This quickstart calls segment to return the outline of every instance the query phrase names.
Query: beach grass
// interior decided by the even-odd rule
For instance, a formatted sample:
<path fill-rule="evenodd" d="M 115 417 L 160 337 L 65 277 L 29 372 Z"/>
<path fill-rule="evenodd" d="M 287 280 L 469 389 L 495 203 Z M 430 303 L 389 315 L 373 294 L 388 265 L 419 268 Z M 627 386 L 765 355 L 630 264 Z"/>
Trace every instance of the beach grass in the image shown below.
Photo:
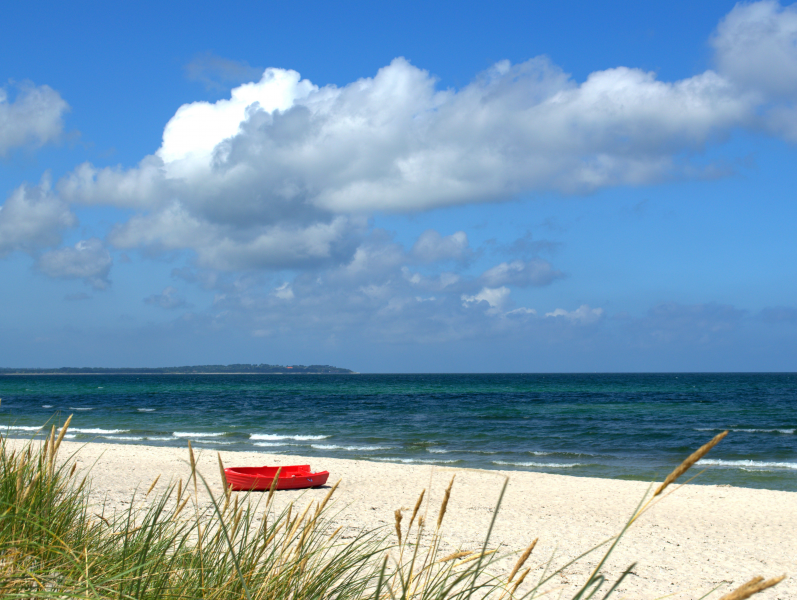
<path fill-rule="evenodd" d="M 339 528 L 333 529 L 332 487 L 323 500 L 275 509 L 273 488 L 266 494 L 231 494 L 225 484 L 221 459 L 218 466 L 226 492 L 216 496 L 199 472 L 189 443 L 188 480 L 169 483 L 165 491 L 153 495 L 157 478 L 124 512 L 107 514 L 103 506 L 89 501 L 91 480 L 76 470 L 75 456 L 58 459 L 59 447 L 69 422 L 58 431 L 52 426 L 44 442 L 31 440 L 13 449 L 0 438 L 0 595 L 5 598 L 226 599 L 267 600 L 323 599 L 360 600 L 466 600 L 477 597 L 498 600 L 523 600 L 558 591 L 550 583 L 561 570 L 545 570 L 536 582 L 527 580 L 532 569 L 526 565 L 538 540 L 516 554 L 511 571 L 502 574 L 496 564 L 501 557 L 489 539 L 501 504 L 500 498 L 482 546 L 441 555 L 446 512 L 455 479 L 451 479 L 439 508 L 423 506 L 425 491 L 421 493 L 406 526 L 401 510 L 396 511 L 393 527 L 346 534 Z M 643 500 L 619 534 L 582 554 L 602 553 L 592 574 L 571 598 L 582 600 L 614 597 L 634 564 L 613 581 L 608 582 L 601 568 L 627 529 L 665 495 L 661 493 L 721 439 L 720 435 L 686 459 L 654 494 Z M 756 578 L 724 596 L 721 600 L 741 600 L 776 584 L 783 578 Z M 199 491 L 204 489 L 211 497 L 210 505 L 200 503 Z"/>

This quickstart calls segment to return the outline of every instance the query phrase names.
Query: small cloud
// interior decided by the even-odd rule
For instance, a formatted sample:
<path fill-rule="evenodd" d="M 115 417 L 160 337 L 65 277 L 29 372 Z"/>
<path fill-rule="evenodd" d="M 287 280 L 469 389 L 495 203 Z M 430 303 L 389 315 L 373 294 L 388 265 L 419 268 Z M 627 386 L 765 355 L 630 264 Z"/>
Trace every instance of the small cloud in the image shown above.
<path fill-rule="evenodd" d="M 484 272 L 480 277 L 480 281 L 487 286 L 494 287 L 505 285 L 515 285 L 520 287 L 548 285 L 557 279 L 564 277 L 564 274 L 557 270 L 553 269 L 552 265 L 546 261 L 539 259 L 534 259 L 529 261 L 516 260 L 509 263 L 504 262 Z"/>
<path fill-rule="evenodd" d="M 489 314 L 497 314 L 502 308 L 508 300 L 510 293 L 510 289 L 504 286 L 497 288 L 484 288 L 477 294 L 470 296 L 463 294 L 461 298 L 463 306 L 467 307 L 471 305 L 478 305 L 484 302 L 490 306 L 486 312 Z"/>
<path fill-rule="evenodd" d="M 294 298 L 294 293 L 291 284 L 287 282 L 282 285 L 274 290 L 271 294 L 276 297 L 283 300 L 290 300 Z"/>
<path fill-rule="evenodd" d="M 259 80 L 264 69 L 250 66 L 246 61 L 239 61 L 223 58 L 209 52 L 197 56 L 184 67 L 186 78 L 192 81 L 200 82 L 209 90 L 224 90 L 239 84 Z"/>
<path fill-rule="evenodd" d="M 428 263 L 449 260 L 461 260 L 467 257 L 469 253 L 468 240 L 467 236 L 463 231 L 459 231 L 449 236 L 442 236 L 437 231 L 429 229 L 420 235 L 410 251 L 410 255 L 419 262 Z"/>
<path fill-rule="evenodd" d="M 176 309 L 190 306 L 184 299 L 178 295 L 178 289 L 168 286 L 159 294 L 154 294 L 144 299 L 145 303 L 157 306 L 166 309 Z"/>
<path fill-rule="evenodd" d="M 588 304 L 583 304 L 577 310 L 569 311 L 559 308 L 551 312 L 545 314 L 546 317 L 555 318 L 561 318 L 571 322 L 584 325 L 594 323 L 601 319 L 604 313 L 602 308 L 591 309 Z"/>
<path fill-rule="evenodd" d="M 42 255 L 37 262 L 37 268 L 44 273 L 52 277 L 71 279 L 83 279 L 85 283 L 99 290 L 106 289 L 110 284 L 108 277 L 113 261 L 111 255 L 104 247 L 102 241 L 96 238 L 80 241 L 72 247 L 68 247 L 48 252 Z"/>

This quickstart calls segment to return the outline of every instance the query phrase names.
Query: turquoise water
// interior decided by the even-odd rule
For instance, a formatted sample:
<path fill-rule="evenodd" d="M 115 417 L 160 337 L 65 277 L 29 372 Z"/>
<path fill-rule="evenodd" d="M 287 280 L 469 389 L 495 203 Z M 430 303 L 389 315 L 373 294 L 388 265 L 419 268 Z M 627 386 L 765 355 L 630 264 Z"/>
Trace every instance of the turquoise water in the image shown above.
<path fill-rule="evenodd" d="M 645 480 L 661 478 L 694 449 L 725 428 L 732 433 L 699 465 L 704 471 L 695 482 L 797 491 L 797 374 L 657 374 L 453 375 L 210 375 L 0 376 L 0 424 L 10 436 L 28 437 L 46 423 L 74 414 L 70 435 L 73 440 L 183 447 L 189 438 L 196 447 L 223 450 L 249 450 L 320 457 L 314 466 L 323 467 L 322 457 L 329 457 L 495 469 L 536 471 L 582 476 Z"/>

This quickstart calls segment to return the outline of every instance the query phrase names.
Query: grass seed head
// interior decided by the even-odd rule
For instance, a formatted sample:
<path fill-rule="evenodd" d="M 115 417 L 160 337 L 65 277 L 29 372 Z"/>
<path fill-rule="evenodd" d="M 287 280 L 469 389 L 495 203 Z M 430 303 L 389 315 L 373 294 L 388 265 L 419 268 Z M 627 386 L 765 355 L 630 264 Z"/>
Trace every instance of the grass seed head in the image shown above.
<path fill-rule="evenodd" d="M 408 531 L 410 530 L 421 505 L 425 494 L 425 489 L 423 489 L 419 496 L 414 508 L 411 519 L 410 519 L 408 527 Z"/>
<path fill-rule="evenodd" d="M 402 541 L 401 522 L 403 517 L 400 509 L 397 509 L 394 514 L 395 514 L 395 529 L 397 534 L 398 540 L 398 544 L 401 545 Z"/>
<path fill-rule="evenodd" d="M 538 541 L 538 538 L 533 541 L 520 557 L 513 569 L 509 577 L 508 582 L 511 582 L 517 573 L 523 566 L 527 560 Z"/>
<path fill-rule="evenodd" d="M 785 575 L 764 581 L 760 576 L 755 577 L 735 590 L 721 597 L 719 600 L 744 600 L 764 590 L 774 586 L 781 582 L 787 576 Z"/>
<path fill-rule="evenodd" d="M 454 475 L 445 491 L 443 500 L 437 522 L 437 528 L 439 529 L 441 525 L 446 512 L 449 500 L 452 487 L 454 482 L 455 476 Z"/>
<path fill-rule="evenodd" d="M 670 474 L 654 493 L 654 497 L 660 495 L 670 484 L 676 480 L 706 454 L 728 434 L 727 430 L 715 436 L 715 437 L 707 443 L 702 446 L 688 457 L 674 470 Z"/>

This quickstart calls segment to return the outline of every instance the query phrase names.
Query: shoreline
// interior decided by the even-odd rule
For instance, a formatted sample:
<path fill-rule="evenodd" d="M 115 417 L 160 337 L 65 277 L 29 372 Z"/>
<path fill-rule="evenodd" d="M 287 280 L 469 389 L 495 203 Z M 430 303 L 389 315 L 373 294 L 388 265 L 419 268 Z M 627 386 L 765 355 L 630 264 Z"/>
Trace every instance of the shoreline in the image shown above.
<path fill-rule="evenodd" d="M 411 511 L 422 489 L 426 488 L 428 519 L 436 520 L 443 492 L 452 475 L 456 476 L 443 527 L 446 548 L 471 550 L 482 546 L 505 475 L 509 477 L 507 492 L 496 519 L 491 545 L 501 543 L 501 552 L 522 550 L 537 536 L 540 540 L 533 553 L 532 574 L 542 572 L 552 555 L 555 568 L 618 533 L 650 486 L 645 482 L 514 471 L 493 471 L 455 467 L 267 454 L 260 452 L 220 451 L 225 466 L 311 464 L 313 469 L 330 471 L 329 486 L 342 479 L 334 498 L 333 524 L 352 531 L 382 527 L 391 536 L 395 510 Z M 631 562 L 639 563 L 621 586 L 623 596 L 654 598 L 668 594 L 677 599 L 698 598 L 724 581 L 732 583 L 721 588 L 726 591 L 757 575 L 769 577 L 787 573 L 787 580 L 758 598 L 797 598 L 797 492 L 708 485 L 685 485 L 659 503 L 630 529 L 608 562 L 607 575 L 617 577 Z M 79 469 L 91 468 L 93 502 L 107 498 L 106 510 L 126 510 L 136 489 L 141 497 L 157 475 L 161 476 L 155 491 L 164 491 L 169 480 L 176 481 L 189 473 L 187 448 L 63 441 L 59 454 L 62 461 L 76 451 Z M 195 449 L 198 468 L 215 494 L 221 493 L 216 451 Z M 597 553 L 557 578 L 557 585 L 569 589 L 584 581 L 596 563 Z M 277 493 L 275 506 L 280 509 L 292 501 L 302 506 L 327 494 L 327 488 Z M 15 446 L 27 440 L 9 439 L 7 443 Z M 511 568 L 515 555 L 501 562 Z"/>

